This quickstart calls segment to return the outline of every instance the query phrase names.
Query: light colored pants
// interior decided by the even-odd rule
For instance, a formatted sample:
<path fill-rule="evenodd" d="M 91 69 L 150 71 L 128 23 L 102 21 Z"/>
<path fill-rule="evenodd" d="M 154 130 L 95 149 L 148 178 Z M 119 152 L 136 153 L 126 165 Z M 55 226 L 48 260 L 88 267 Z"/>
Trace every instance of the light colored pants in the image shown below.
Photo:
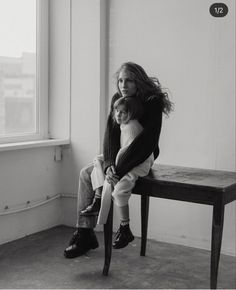
<path fill-rule="evenodd" d="M 154 160 L 153 154 L 141 164 L 122 177 L 120 181 L 115 185 L 114 190 L 112 187 L 105 179 L 101 180 L 97 183 L 97 186 L 103 185 L 102 199 L 105 199 L 105 201 L 102 200 L 101 210 L 100 210 L 98 222 L 100 224 L 104 224 L 106 221 L 110 206 L 111 194 L 114 199 L 115 204 L 119 206 L 123 206 L 127 204 L 129 199 L 131 195 L 131 192 L 135 185 L 135 183 L 138 177 L 147 175 L 150 169 L 153 164 Z M 76 226 L 86 228 L 94 228 L 97 223 L 97 216 L 86 216 L 80 215 L 81 210 L 84 210 L 87 206 L 91 204 L 95 195 L 96 184 L 92 184 L 92 180 L 91 175 L 95 167 L 95 163 L 91 163 L 86 166 L 81 170 L 79 178 L 78 196 L 77 211 L 77 222 Z M 102 161 L 101 157 L 98 161 L 98 165 Z M 97 173 L 102 176 L 101 172 Z M 98 172 L 101 168 L 100 166 Z"/>
<path fill-rule="evenodd" d="M 90 228 L 94 228 L 96 226 L 97 222 L 97 216 L 84 216 L 80 215 L 81 210 L 83 210 L 89 205 L 92 203 L 95 194 L 92 187 L 91 178 L 91 173 L 94 167 L 93 163 L 86 165 L 80 172 L 79 181 L 78 193 L 77 210 L 77 222 L 76 227 Z"/>
<path fill-rule="evenodd" d="M 106 223 L 107 218 L 109 211 L 111 202 L 111 198 L 113 198 L 114 202 L 117 206 L 122 207 L 127 205 L 133 189 L 138 178 L 138 177 L 145 176 L 149 173 L 151 167 L 152 167 L 154 160 L 153 154 L 151 154 L 144 162 L 134 168 L 120 179 L 114 187 L 114 188 L 109 184 L 105 178 L 102 168 L 103 157 L 100 155 L 94 159 L 94 168 L 91 175 L 92 179 L 92 185 L 94 190 L 99 187 L 103 186 L 102 194 L 101 207 L 98 218 L 98 224 L 102 224 Z"/>

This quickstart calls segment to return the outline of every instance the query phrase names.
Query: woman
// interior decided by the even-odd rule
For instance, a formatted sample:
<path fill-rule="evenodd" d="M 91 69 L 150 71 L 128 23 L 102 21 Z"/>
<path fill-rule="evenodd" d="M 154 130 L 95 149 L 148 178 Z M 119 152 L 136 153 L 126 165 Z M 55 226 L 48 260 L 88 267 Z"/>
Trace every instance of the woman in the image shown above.
<path fill-rule="evenodd" d="M 162 113 L 168 115 L 172 108 L 172 104 L 169 100 L 167 94 L 162 91 L 160 84 L 157 78 L 152 78 L 148 76 L 143 68 L 139 65 L 131 62 L 127 62 L 122 65 L 116 74 L 117 82 L 117 92 L 113 97 L 111 103 L 110 111 L 107 122 L 107 126 L 104 138 L 103 159 L 104 157 L 103 168 L 107 181 L 114 186 L 121 178 L 135 167 L 143 162 L 153 153 L 155 159 L 159 156 L 159 147 L 158 143 L 162 124 Z M 101 198 L 94 198 L 94 192 L 91 183 L 91 173 L 93 169 L 93 165 L 91 164 L 81 170 L 79 183 L 78 198 L 78 214 L 77 229 L 64 253 L 65 257 L 70 258 L 76 257 L 86 253 L 89 249 L 94 249 L 98 247 L 98 243 L 93 229 L 96 225 L 96 215 L 84 214 L 84 210 L 90 205 L 89 209 L 93 212 L 99 211 Z M 115 122 L 113 122 L 113 107 L 115 102 L 122 97 L 134 97 L 139 99 L 143 107 L 143 117 L 139 120 L 144 130 L 134 139 L 125 152 L 119 159 L 116 165 L 116 157 L 120 147 L 120 126 Z M 122 228 L 118 232 L 115 242 L 119 242 L 119 239 L 123 239 L 125 234 Z"/>

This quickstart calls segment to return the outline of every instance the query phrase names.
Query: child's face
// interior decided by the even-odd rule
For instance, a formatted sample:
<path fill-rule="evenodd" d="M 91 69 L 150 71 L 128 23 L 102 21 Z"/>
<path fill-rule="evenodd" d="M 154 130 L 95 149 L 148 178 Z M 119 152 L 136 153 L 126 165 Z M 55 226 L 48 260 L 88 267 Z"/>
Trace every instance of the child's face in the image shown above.
<path fill-rule="evenodd" d="M 136 94 L 137 90 L 136 84 L 131 75 L 128 71 L 124 70 L 122 70 L 119 75 L 118 80 L 118 86 L 121 93 L 123 97 L 127 97 L 132 96 Z"/>
<path fill-rule="evenodd" d="M 124 105 L 121 105 L 117 106 L 114 110 L 114 116 L 115 120 L 119 125 L 122 124 L 126 124 L 128 121 L 128 113 Z"/>

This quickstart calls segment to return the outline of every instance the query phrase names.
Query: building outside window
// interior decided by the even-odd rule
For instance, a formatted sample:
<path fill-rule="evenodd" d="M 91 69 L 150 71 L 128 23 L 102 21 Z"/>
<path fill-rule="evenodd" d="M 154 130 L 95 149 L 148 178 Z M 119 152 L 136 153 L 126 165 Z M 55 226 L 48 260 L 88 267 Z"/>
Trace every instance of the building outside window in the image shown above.
<path fill-rule="evenodd" d="M 41 63 L 47 59 L 44 54 L 47 54 L 47 38 L 44 42 L 42 37 L 47 37 L 47 20 L 46 5 L 47 1 L 43 0 L 0 0 L 0 102 L 0 142 L 18 142 L 22 140 L 32 140 L 45 138 L 45 127 L 41 126 L 45 123 L 45 119 L 42 123 L 43 116 L 47 115 L 46 102 L 42 98 L 47 98 L 47 94 L 42 92 L 47 92 L 47 81 L 44 81 L 47 76 L 47 64 Z"/>

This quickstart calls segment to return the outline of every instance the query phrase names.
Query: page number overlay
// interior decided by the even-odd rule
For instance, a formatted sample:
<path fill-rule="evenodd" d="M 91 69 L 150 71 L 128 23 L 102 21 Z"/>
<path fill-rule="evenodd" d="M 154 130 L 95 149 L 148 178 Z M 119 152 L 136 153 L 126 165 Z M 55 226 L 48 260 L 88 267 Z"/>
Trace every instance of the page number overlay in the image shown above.
<path fill-rule="evenodd" d="M 222 17 L 226 16 L 228 12 L 228 8 L 226 4 L 222 3 L 215 3 L 211 5 L 209 10 L 211 15 L 214 17 Z"/>

